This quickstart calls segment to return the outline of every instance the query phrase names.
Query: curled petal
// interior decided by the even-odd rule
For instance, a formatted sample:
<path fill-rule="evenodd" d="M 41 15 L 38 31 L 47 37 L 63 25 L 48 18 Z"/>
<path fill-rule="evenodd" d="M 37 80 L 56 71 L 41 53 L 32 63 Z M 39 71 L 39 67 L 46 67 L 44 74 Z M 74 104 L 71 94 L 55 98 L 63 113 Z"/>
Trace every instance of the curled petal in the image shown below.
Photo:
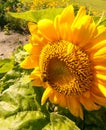
<path fill-rule="evenodd" d="M 46 101 L 48 97 L 49 99 L 49 96 L 52 94 L 53 90 L 50 86 L 48 87 L 47 87 L 43 94 L 41 101 L 42 106 Z"/>

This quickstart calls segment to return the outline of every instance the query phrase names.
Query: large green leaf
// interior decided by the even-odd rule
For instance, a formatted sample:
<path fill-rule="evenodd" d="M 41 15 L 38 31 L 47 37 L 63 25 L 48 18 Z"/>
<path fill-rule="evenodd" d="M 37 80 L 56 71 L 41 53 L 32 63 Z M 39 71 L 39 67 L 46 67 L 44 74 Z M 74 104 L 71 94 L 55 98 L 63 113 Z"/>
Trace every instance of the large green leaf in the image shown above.
<path fill-rule="evenodd" d="M 4 119 L 5 118 L 0 118 L 0 130 L 41 130 L 43 125 L 45 125 L 45 116 L 42 112 L 38 111 L 24 111 L 22 112 L 17 112 L 17 114 L 10 116 L 9 117 Z"/>
<path fill-rule="evenodd" d="M 49 9 L 45 9 L 41 10 L 30 11 L 19 13 L 14 13 L 10 12 L 9 14 L 14 17 L 17 18 L 23 19 L 29 21 L 34 22 L 38 22 L 40 20 L 45 18 L 54 19 L 54 18 L 56 15 L 61 13 L 63 9 L 64 8 L 53 8 Z"/>
<path fill-rule="evenodd" d="M 44 113 L 41 112 L 40 100 L 37 100 L 36 92 L 31 85 L 30 81 L 27 75 L 26 75 L 22 77 L 7 89 L 2 92 L 0 98 L 0 130 L 41 130 L 47 123 L 46 117 Z M 40 91 L 39 92 L 40 94 Z"/>
<path fill-rule="evenodd" d="M 75 124 L 75 123 L 66 117 L 62 115 L 57 114 L 53 112 L 53 113 L 50 114 L 50 123 L 44 128 L 41 130 L 80 130 Z"/>

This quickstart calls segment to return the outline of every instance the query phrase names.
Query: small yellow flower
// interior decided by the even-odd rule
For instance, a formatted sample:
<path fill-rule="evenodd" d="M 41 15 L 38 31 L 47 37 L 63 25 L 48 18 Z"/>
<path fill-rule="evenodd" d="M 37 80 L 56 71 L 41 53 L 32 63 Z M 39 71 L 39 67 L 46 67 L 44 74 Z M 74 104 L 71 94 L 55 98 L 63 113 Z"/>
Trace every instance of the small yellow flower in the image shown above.
<path fill-rule="evenodd" d="M 72 114 L 83 119 L 82 104 L 88 111 L 97 110 L 102 106 L 106 106 L 106 29 L 103 25 L 99 26 L 96 25 L 91 16 L 86 14 L 86 11 L 84 7 L 80 7 L 80 9 L 75 17 L 74 12 L 73 6 L 69 6 L 65 8 L 61 15 L 57 15 L 53 21 L 47 19 L 41 20 L 37 24 L 29 23 L 29 29 L 31 33 L 30 43 L 24 46 L 25 50 L 29 52 L 30 55 L 21 63 L 22 67 L 27 69 L 34 68 L 34 70 L 29 77 L 32 79 L 35 86 L 44 86 L 45 90 L 43 94 L 41 103 L 44 104 L 48 98 L 52 103 L 58 104 L 64 107 L 68 107 Z"/>
<path fill-rule="evenodd" d="M 20 6 L 19 8 L 18 6 L 16 9 L 17 12 L 20 12 L 21 10 Z"/>
<path fill-rule="evenodd" d="M 10 8 L 9 6 L 5 8 L 5 11 L 8 11 L 6 12 L 10 11 L 11 7 Z"/>

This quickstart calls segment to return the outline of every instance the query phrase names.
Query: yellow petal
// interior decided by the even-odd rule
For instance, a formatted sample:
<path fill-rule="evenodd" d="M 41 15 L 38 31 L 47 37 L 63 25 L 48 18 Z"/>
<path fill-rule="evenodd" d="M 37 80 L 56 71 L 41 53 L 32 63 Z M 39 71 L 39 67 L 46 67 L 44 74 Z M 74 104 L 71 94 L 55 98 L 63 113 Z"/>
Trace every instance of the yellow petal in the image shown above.
<path fill-rule="evenodd" d="M 39 65 L 38 60 L 39 62 L 39 56 L 30 56 L 26 57 L 24 61 L 20 64 L 21 67 L 26 69 L 30 69 L 34 68 Z"/>
<path fill-rule="evenodd" d="M 44 35 L 43 37 L 42 34 L 38 31 L 36 34 L 31 36 L 30 38 L 30 42 L 32 45 L 41 44 L 39 45 L 44 45 L 48 43 L 48 41 L 45 37 L 44 39 Z"/>
<path fill-rule="evenodd" d="M 41 74 L 39 68 L 40 67 L 36 67 L 32 72 L 30 76 L 30 79 L 33 80 L 32 83 L 33 87 L 34 86 L 40 87 L 45 85 L 44 84 L 41 79 Z"/>
<path fill-rule="evenodd" d="M 104 40 L 98 43 L 94 44 L 92 48 L 91 47 L 89 52 L 93 54 L 91 55 L 93 55 L 98 51 L 103 48 L 106 47 L 106 40 Z"/>
<path fill-rule="evenodd" d="M 53 90 L 49 85 L 44 92 L 42 97 L 41 102 L 42 106 L 46 101 L 48 97 L 49 99 L 49 96 L 52 94 Z"/>
<path fill-rule="evenodd" d="M 106 47 L 102 47 L 104 48 L 98 50 L 94 55 L 94 57 L 101 57 L 102 59 L 102 55 L 104 58 L 106 55 Z"/>
<path fill-rule="evenodd" d="M 64 95 L 60 95 L 60 98 L 57 99 L 60 99 L 58 104 L 60 104 L 60 106 L 65 107 L 66 107 L 66 99 Z"/>
<path fill-rule="evenodd" d="M 49 40 L 51 42 L 56 41 L 54 40 L 58 40 L 57 36 L 56 31 L 55 29 L 52 21 L 47 19 L 42 19 L 44 20 L 40 20 L 38 23 L 38 27 L 43 36 Z"/>
<path fill-rule="evenodd" d="M 90 92 L 88 91 L 84 93 L 83 92 L 83 96 L 87 98 L 90 98 Z"/>
<path fill-rule="evenodd" d="M 98 57 L 97 59 L 97 57 L 93 59 L 93 63 L 95 66 L 99 66 L 100 65 L 105 67 L 106 65 L 106 57 L 102 56 L 104 57 Z M 106 72 L 104 72 L 105 73 L 106 75 Z M 105 70 L 105 69 L 104 68 L 104 70 Z M 103 71 L 102 70 L 102 72 L 103 72 Z"/>
<path fill-rule="evenodd" d="M 98 83 L 94 83 L 96 84 L 92 87 L 91 92 L 91 93 L 95 93 L 93 94 L 100 96 L 101 97 L 105 96 L 103 94 L 98 87 Z"/>
<path fill-rule="evenodd" d="M 34 45 L 39 43 L 43 45 L 49 41 L 42 35 L 42 34 L 39 29 L 37 24 L 33 23 L 30 22 L 28 25 L 29 29 L 31 33 L 30 41 L 32 45 L 33 44 Z"/>
<path fill-rule="evenodd" d="M 75 26 L 76 23 L 79 22 L 82 17 L 86 15 L 86 11 L 85 7 L 80 7 L 79 11 L 78 12 L 72 25 L 73 26 Z"/>
<path fill-rule="evenodd" d="M 43 82 L 42 82 L 40 77 L 36 77 L 32 82 L 32 85 L 37 87 L 41 87 L 44 86 Z"/>
<path fill-rule="evenodd" d="M 104 67 L 100 65 L 96 66 L 94 66 L 95 69 L 100 70 L 105 70 L 105 67 Z"/>
<path fill-rule="evenodd" d="M 29 42 L 29 44 L 24 45 L 24 49 L 28 52 L 30 52 L 31 48 L 32 50 L 32 46 Z"/>
<path fill-rule="evenodd" d="M 33 46 L 31 44 L 27 44 L 23 47 L 30 53 L 30 56 L 26 57 L 24 61 L 20 64 L 22 68 L 29 69 L 33 68 L 39 65 L 38 61 L 39 63 L 39 56 L 43 46 L 42 46 L 38 44 L 37 44 Z"/>
<path fill-rule="evenodd" d="M 55 18 L 54 22 L 54 26 L 57 33 L 58 40 L 63 39 L 61 37 L 60 26 L 59 28 L 60 24 L 60 15 L 57 15 Z"/>
<path fill-rule="evenodd" d="M 102 92 L 105 97 L 106 97 L 106 87 L 104 85 L 100 84 L 98 84 L 98 87 L 101 92 Z"/>
<path fill-rule="evenodd" d="M 104 86 L 106 89 L 106 80 L 100 79 L 98 79 L 98 84 L 100 84 Z"/>
<path fill-rule="evenodd" d="M 96 26 L 92 18 L 92 17 L 85 15 L 87 16 L 83 16 L 82 18 L 79 18 L 81 19 L 77 22 L 76 23 L 73 27 L 72 25 L 71 29 L 72 30 L 71 39 L 72 43 L 74 43 L 78 45 L 79 45 L 79 46 L 84 48 L 85 46 L 90 45 L 88 43 L 90 42 L 92 38 L 94 38 L 96 31 Z"/>
<path fill-rule="evenodd" d="M 100 71 L 106 71 L 106 67 L 100 66 L 102 65 L 97 65 L 99 66 L 94 66 L 95 70 Z"/>
<path fill-rule="evenodd" d="M 62 24 L 59 24 L 60 28 L 59 26 L 60 38 L 61 40 L 70 41 L 71 29 L 71 25 L 69 25 L 66 23 Z"/>
<path fill-rule="evenodd" d="M 106 68 L 103 70 L 98 69 L 100 70 L 96 70 L 96 73 L 104 75 L 106 75 Z"/>
<path fill-rule="evenodd" d="M 106 106 L 106 97 L 102 97 L 94 94 L 93 92 L 92 95 L 92 100 L 96 103 L 103 106 Z"/>
<path fill-rule="evenodd" d="M 91 98 L 85 98 L 84 96 L 80 96 L 80 101 L 81 103 L 88 111 L 97 110 L 101 107 L 97 105 L 96 105 Z"/>
<path fill-rule="evenodd" d="M 103 25 L 99 26 L 98 26 L 97 30 L 98 32 L 93 41 L 93 43 L 97 43 L 101 41 L 106 39 L 106 27 Z"/>
<path fill-rule="evenodd" d="M 58 39 L 67 40 L 69 41 L 70 40 L 71 30 L 70 28 L 72 23 L 73 23 L 74 17 L 74 10 L 72 5 L 70 6 L 69 6 L 63 10 L 62 14 L 57 16 L 56 17 L 54 21 L 54 25 L 58 36 Z"/>
<path fill-rule="evenodd" d="M 35 67 L 35 68 L 32 72 L 30 76 L 31 79 L 34 79 L 38 77 L 41 77 L 41 73 L 39 69 L 39 67 Z"/>
<path fill-rule="evenodd" d="M 49 99 L 52 103 L 57 104 L 58 104 L 63 107 L 66 107 L 66 101 L 65 96 L 59 93 L 54 90 L 54 92 L 50 95 Z"/>
<path fill-rule="evenodd" d="M 37 24 L 30 22 L 29 21 L 28 26 L 29 30 L 32 35 L 35 34 L 36 34 L 36 33 L 38 29 Z"/>
<path fill-rule="evenodd" d="M 66 98 L 67 102 L 67 105 L 71 113 L 77 117 L 81 117 L 79 118 L 83 119 L 83 114 L 82 107 L 81 106 L 78 98 L 71 96 L 67 96 L 67 100 Z"/>
<path fill-rule="evenodd" d="M 30 51 L 31 54 L 34 55 L 39 56 L 43 47 L 43 45 L 37 44 L 39 45 L 34 45 L 32 49 Z"/>
<path fill-rule="evenodd" d="M 96 74 L 96 76 L 99 80 L 100 79 L 106 80 L 106 75 L 98 74 Z"/>
<path fill-rule="evenodd" d="M 60 24 L 61 24 L 64 23 L 62 24 L 67 23 L 71 25 L 73 23 L 74 17 L 74 9 L 72 5 L 71 5 L 67 7 L 63 10 L 63 11 L 60 17 Z"/>
<path fill-rule="evenodd" d="M 58 104 L 60 102 L 58 101 L 60 97 L 59 98 L 59 94 L 57 92 L 53 91 L 54 92 L 50 95 L 49 99 L 51 103 Z"/>

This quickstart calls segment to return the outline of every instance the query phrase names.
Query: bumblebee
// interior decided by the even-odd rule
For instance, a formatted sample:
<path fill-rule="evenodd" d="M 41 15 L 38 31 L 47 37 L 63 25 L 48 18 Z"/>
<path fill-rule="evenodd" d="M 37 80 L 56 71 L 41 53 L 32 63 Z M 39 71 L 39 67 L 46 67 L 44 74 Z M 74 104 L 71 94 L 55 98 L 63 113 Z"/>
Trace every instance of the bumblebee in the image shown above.
<path fill-rule="evenodd" d="M 47 74 L 46 72 L 43 72 L 41 76 L 41 78 L 43 82 L 47 82 L 48 81 Z"/>

